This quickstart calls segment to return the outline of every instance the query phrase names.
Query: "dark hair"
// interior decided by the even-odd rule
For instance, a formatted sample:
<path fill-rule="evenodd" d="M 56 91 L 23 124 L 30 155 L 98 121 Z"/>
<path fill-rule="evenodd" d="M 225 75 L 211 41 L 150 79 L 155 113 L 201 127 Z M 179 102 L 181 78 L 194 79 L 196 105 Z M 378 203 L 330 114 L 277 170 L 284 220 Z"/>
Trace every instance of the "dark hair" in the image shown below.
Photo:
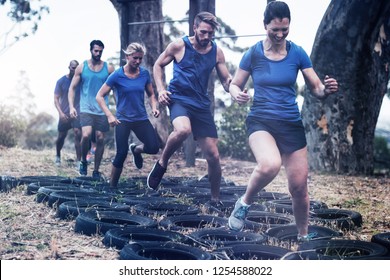
<path fill-rule="evenodd" d="M 98 40 L 93 40 L 92 42 L 91 40 L 90 46 L 90 50 L 92 50 L 95 44 L 96 45 L 97 45 L 103 48 L 104 50 L 104 45 L 102 41 Z"/>
<path fill-rule="evenodd" d="M 197 14 L 194 19 L 194 25 L 198 27 L 201 22 L 205 22 L 209 24 L 215 29 L 219 28 L 219 24 L 216 17 L 211 13 L 203 11 Z"/>
<path fill-rule="evenodd" d="M 287 18 L 291 21 L 290 10 L 288 6 L 285 2 L 279 1 L 273 1 L 268 4 L 267 5 L 264 14 L 264 21 L 263 21 L 265 25 L 269 24 L 272 20 L 276 18 L 280 19 Z"/>

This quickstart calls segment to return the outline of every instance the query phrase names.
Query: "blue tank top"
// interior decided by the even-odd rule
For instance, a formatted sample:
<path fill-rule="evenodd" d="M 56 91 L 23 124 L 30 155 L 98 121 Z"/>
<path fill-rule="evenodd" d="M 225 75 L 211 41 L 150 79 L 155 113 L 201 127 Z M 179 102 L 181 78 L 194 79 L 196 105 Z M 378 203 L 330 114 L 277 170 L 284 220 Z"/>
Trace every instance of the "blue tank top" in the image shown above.
<path fill-rule="evenodd" d="M 107 63 L 105 61 L 102 69 L 98 72 L 92 71 L 88 66 L 88 62 L 84 60 L 84 66 L 81 75 L 80 101 L 80 113 L 87 113 L 97 115 L 104 115 L 104 113 L 98 104 L 96 100 L 96 96 L 99 90 L 106 80 L 109 75 Z M 108 94 L 105 98 L 105 101 L 108 107 Z"/>
<path fill-rule="evenodd" d="M 209 95 L 207 90 L 209 77 L 216 64 L 217 46 L 212 40 L 212 48 L 207 54 L 200 54 L 195 50 L 189 40 L 188 36 L 183 37 L 185 45 L 185 51 L 184 56 L 180 62 L 174 61 L 173 68 L 173 77 L 167 89 L 173 94 L 170 97 L 172 101 L 197 108 L 209 110 L 211 102 L 209 98 Z"/>

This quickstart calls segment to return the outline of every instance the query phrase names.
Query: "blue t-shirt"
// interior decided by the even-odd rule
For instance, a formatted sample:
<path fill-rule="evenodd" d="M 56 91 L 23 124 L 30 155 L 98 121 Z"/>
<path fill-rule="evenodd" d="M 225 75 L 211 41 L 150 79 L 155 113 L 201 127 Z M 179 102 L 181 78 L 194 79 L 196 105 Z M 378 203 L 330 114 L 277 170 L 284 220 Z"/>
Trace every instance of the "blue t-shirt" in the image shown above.
<path fill-rule="evenodd" d="M 65 75 L 59 79 L 56 83 L 54 94 L 59 97 L 59 99 L 60 107 L 63 113 L 69 116 L 69 108 L 68 93 L 71 82 L 71 81 L 72 80 Z M 79 114 L 80 108 L 80 90 L 79 86 L 77 86 L 74 99 L 75 108 Z"/>
<path fill-rule="evenodd" d="M 105 62 L 101 70 L 97 72 L 91 70 L 88 66 L 88 62 L 84 61 L 83 69 L 81 75 L 80 102 L 80 111 L 83 113 L 87 113 L 97 115 L 105 115 L 101 108 L 98 104 L 96 100 L 96 96 L 101 87 L 104 83 L 109 75 L 108 69 L 107 62 Z M 108 96 L 104 98 L 108 107 Z"/>
<path fill-rule="evenodd" d="M 125 75 L 123 66 L 112 73 L 107 79 L 106 84 L 114 90 L 116 95 L 116 116 L 118 120 L 123 121 L 133 122 L 147 120 L 148 118 L 147 112 L 145 106 L 144 100 L 145 94 L 145 89 L 147 85 L 151 83 L 150 73 L 144 68 L 140 66 L 140 72 L 138 78 L 130 78 Z"/>
<path fill-rule="evenodd" d="M 265 57 L 263 47 L 262 40 L 250 48 L 244 55 L 240 63 L 240 68 L 251 73 L 254 85 L 254 100 L 249 115 L 261 118 L 268 119 L 291 121 L 296 121 L 301 120 L 301 116 L 299 110 L 296 100 L 296 92 L 295 87 L 298 71 L 304 69 L 312 67 L 311 60 L 303 48 L 287 40 L 288 55 L 280 61 L 274 61 Z"/>
<path fill-rule="evenodd" d="M 194 49 L 187 36 L 186 35 L 183 39 L 185 43 L 185 51 L 184 56 L 179 63 L 174 60 L 173 69 L 173 77 L 169 84 L 168 89 L 172 94 L 170 97 L 172 101 L 191 106 L 196 108 L 209 110 L 211 103 L 207 89 L 209 77 L 216 64 L 216 60 L 217 48 L 216 44 L 212 41 L 212 48 L 207 54 L 200 54 Z"/>

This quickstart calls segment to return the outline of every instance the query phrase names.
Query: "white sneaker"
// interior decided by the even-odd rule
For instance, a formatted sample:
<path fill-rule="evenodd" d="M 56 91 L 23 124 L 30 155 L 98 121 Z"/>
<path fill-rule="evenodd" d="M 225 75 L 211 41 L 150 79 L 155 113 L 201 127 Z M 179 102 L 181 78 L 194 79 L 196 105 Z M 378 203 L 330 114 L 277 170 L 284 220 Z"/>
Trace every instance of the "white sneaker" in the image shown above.
<path fill-rule="evenodd" d="M 244 205 L 242 201 L 240 200 L 243 198 L 240 198 L 236 201 L 234 209 L 231 214 L 228 220 L 228 225 L 231 230 L 237 231 L 241 231 L 245 225 L 245 221 L 250 205 Z"/>

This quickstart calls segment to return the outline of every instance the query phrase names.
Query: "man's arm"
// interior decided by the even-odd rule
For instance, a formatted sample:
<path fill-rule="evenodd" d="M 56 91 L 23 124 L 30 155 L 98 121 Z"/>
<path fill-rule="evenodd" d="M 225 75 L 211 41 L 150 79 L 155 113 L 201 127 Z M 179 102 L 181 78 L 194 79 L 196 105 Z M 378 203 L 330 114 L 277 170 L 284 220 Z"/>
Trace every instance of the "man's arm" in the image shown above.
<path fill-rule="evenodd" d="M 77 112 L 74 106 L 75 93 L 78 85 L 80 83 L 81 79 L 81 75 L 83 68 L 83 64 L 79 64 L 76 69 L 69 88 L 68 94 L 68 98 L 70 111 L 70 115 L 72 118 L 76 118 L 77 116 Z"/>
<path fill-rule="evenodd" d="M 217 60 L 216 69 L 220 80 L 223 87 L 226 92 L 229 92 L 229 86 L 232 80 L 232 77 L 227 68 L 224 54 L 222 50 L 218 46 L 217 51 Z"/>
<path fill-rule="evenodd" d="M 168 95 L 170 94 L 165 87 L 165 83 L 163 79 L 164 75 L 164 70 L 165 66 L 172 62 L 175 58 L 177 62 L 180 56 L 180 59 L 184 54 L 184 41 L 181 39 L 174 42 L 170 43 L 164 51 L 160 55 L 156 61 L 153 67 L 153 74 L 159 98 L 158 99 L 159 103 L 163 105 L 168 105 L 170 100 Z"/>

